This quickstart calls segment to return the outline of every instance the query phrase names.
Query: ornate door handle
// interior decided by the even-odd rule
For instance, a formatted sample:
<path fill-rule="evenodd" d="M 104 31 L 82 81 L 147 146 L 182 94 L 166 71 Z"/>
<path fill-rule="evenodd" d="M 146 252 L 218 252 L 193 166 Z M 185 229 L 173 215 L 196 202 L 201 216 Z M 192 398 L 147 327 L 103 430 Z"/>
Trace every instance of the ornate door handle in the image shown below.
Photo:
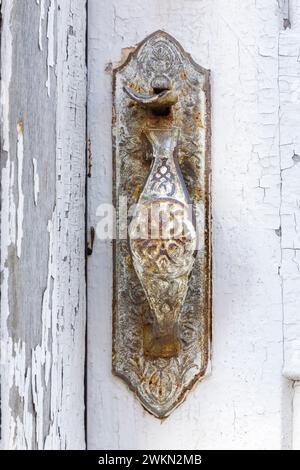
<path fill-rule="evenodd" d="M 134 267 L 148 300 L 152 314 L 152 323 L 144 328 L 144 354 L 151 357 L 177 357 L 180 351 L 178 324 L 181 308 L 186 296 L 188 285 L 189 276 L 195 260 L 194 255 L 196 247 L 196 231 L 191 218 L 191 204 L 176 157 L 179 132 L 178 128 L 162 129 L 151 129 L 147 128 L 145 133 L 153 148 L 153 163 L 137 205 L 130 228 L 129 238 Z"/>
<path fill-rule="evenodd" d="M 114 245 L 113 368 L 115 373 L 127 382 L 136 393 L 144 407 L 157 417 L 166 417 L 183 399 L 194 383 L 205 376 L 209 363 L 210 339 L 210 210 L 209 187 L 210 112 L 209 103 L 209 72 L 195 64 L 176 41 L 166 33 L 158 31 L 141 43 L 122 66 L 114 71 L 113 140 L 114 158 L 114 199 L 117 205 L 121 197 L 126 198 L 130 213 L 128 239 L 116 238 Z M 121 225 L 121 215 L 118 211 L 117 234 Z"/>

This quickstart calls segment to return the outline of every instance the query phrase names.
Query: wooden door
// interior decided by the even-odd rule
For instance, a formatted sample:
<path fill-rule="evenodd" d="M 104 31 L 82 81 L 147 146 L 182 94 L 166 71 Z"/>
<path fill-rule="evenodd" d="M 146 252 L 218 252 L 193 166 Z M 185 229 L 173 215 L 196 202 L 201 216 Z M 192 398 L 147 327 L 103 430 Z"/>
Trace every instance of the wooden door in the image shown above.
<path fill-rule="evenodd" d="M 212 171 L 213 293 L 212 367 L 210 376 L 196 386 L 183 404 L 162 422 L 146 412 L 126 385 L 111 373 L 112 322 L 111 317 L 112 293 L 112 241 L 101 241 L 96 237 L 92 256 L 88 260 L 88 360 L 87 373 L 88 393 L 87 430 L 88 446 L 93 449 L 178 448 L 288 448 L 291 444 L 291 383 L 283 377 L 283 287 L 290 268 L 298 280 L 295 252 L 288 250 L 286 234 L 291 228 L 285 216 L 286 206 L 282 203 L 287 181 L 282 178 L 284 166 L 291 166 L 292 172 L 297 171 L 291 159 L 296 148 L 294 130 L 292 140 L 286 136 L 279 112 L 280 101 L 285 99 L 285 79 L 279 84 L 278 73 L 284 56 L 293 52 L 291 47 L 287 51 L 282 43 L 296 33 L 296 13 L 294 8 L 292 29 L 287 28 L 288 18 L 287 2 L 240 0 L 222 1 L 183 0 L 169 1 L 89 1 L 88 54 L 89 81 L 88 100 L 88 133 L 91 176 L 88 180 L 88 227 L 97 227 L 103 215 L 100 204 L 112 202 L 112 145 L 111 141 L 112 69 L 124 61 L 130 51 L 148 35 L 157 30 L 164 30 L 176 38 L 197 63 L 211 71 L 212 107 Z M 287 153 L 287 165 L 282 160 L 282 151 Z M 293 201 L 297 190 L 293 184 Z M 291 240 L 290 249 L 297 244 Z M 296 302 L 294 291 L 291 302 Z"/>

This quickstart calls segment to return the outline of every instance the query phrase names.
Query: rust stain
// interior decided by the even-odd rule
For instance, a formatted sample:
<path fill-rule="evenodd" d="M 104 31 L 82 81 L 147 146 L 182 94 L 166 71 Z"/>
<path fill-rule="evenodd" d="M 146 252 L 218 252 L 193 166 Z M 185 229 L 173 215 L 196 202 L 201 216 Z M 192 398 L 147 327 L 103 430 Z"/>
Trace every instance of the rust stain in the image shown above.
<path fill-rule="evenodd" d="M 140 194 L 142 189 L 142 185 L 137 185 L 133 191 L 133 193 L 132 193 L 134 198 L 138 198 L 138 197 Z"/>
<path fill-rule="evenodd" d="M 130 54 L 134 52 L 136 48 L 134 47 L 126 47 L 121 49 L 121 56 L 120 61 L 115 64 L 115 67 L 120 67 L 124 64 L 125 64 L 128 59 Z"/>
<path fill-rule="evenodd" d="M 187 78 L 187 73 L 184 71 L 182 71 L 180 75 L 180 76 L 182 80 L 186 80 Z"/>
<path fill-rule="evenodd" d="M 24 134 L 24 124 L 23 120 L 19 120 L 18 124 L 17 125 L 17 129 L 18 133 Z"/>
<path fill-rule="evenodd" d="M 195 110 L 193 113 L 192 118 L 194 122 L 197 127 L 202 128 L 204 127 L 202 119 L 201 114 L 200 112 Z"/>

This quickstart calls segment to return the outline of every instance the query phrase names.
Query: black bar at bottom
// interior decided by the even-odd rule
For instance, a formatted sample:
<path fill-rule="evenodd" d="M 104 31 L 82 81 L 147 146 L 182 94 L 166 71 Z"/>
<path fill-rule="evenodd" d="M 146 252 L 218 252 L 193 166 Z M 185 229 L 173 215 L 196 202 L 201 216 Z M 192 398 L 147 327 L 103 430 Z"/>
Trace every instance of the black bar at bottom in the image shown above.
<path fill-rule="evenodd" d="M 91 451 L 9 451 L 3 450 L 0 454 L 1 464 L 6 460 L 11 464 L 27 464 L 34 465 L 35 463 L 39 465 L 45 464 L 48 466 L 61 464 L 66 467 L 93 466 L 100 468 L 107 465 L 131 469 L 139 467 L 142 465 L 149 466 L 167 465 L 169 466 L 180 465 L 204 467 L 207 468 L 212 465 L 220 464 L 221 468 L 227 465 L 233 466 L 234 464 L 256 466 L 265 462 L 271 464 L 281 465 L 286 466 L 295 456 L 298 460 L 298 452 L 294 452 L 249 450 L 241 451 L 230 450 L 214 451 L 206 450 L 202 451 L 178 450 L 133 450 L 115 451 L 111 450 Z"/>

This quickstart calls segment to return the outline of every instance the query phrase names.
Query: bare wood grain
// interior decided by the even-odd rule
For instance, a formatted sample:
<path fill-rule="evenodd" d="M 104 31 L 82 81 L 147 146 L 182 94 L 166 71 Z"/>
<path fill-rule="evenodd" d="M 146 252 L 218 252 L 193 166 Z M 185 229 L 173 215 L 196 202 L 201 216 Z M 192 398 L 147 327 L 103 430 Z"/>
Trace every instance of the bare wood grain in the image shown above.
<path fill-rule="evenodd" d="M 85 0 L 39 0 L 19 1 L 3 0 L 2 5 L 3 24 L 1 52 L 2 67 L 1 152 L 2 188 L 1 239 L 1 274 L 2 408 L 3 412 L 2 435 L 4 447 L 17 449 L 84 448 L 85 283 L 85 96 L 86 82 L 85 59 L 85 31 L 86 23 Z"/>

